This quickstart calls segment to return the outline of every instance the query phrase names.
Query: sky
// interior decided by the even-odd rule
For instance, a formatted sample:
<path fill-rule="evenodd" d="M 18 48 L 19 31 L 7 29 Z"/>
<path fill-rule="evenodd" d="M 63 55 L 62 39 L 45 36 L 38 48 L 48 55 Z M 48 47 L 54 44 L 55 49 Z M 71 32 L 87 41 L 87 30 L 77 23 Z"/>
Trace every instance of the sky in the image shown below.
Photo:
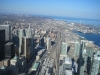
<path fill-rule="evenodd" d="M 85 18 L 96 19 L 100 19 L 100 0 L 0 0 L 0 13 L 5 13 L 20 14 L 25 14 L 40 15 L 54 16 L 69 17 Z"/>

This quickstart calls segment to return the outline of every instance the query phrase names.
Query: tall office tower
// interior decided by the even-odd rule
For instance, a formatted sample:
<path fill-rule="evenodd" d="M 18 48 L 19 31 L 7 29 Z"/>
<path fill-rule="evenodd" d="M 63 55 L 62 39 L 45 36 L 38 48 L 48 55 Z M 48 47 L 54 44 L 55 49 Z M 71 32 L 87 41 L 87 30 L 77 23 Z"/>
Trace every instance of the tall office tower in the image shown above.
<path fill-rule="evenodd" d="M 90 73 L 90 75 L 100 75 L 98 74 L 100 63 L 100 50 L 98 50 L 94 55 L 94 57 L 92 59 L 92 63 Z"/>
<path fill-rule="evenodd" d="M 5 41 L 8 41 L 12 39 L 12 27 L 8 25 L 0 25 L 0 30 L 4 29 L 5 31 Z"/>
<path fill-rule="evenodd" d="M 35 45 L 34 36 L 35 33 L 33 29 L 31 29 L 31 53 L 30 54 L 32 58 L 35 54 L 35 50 L 33 49 L 35 49 Z"/>
<path fill-rule="evenodd" d="M 65 57 L 67 56 L 67 44 L 64 42 L 62 42 L 60 54 L 60 56 Z"/>
<path fill-rule="evenodd" d="M 15 56 L 14 45 L 12 42 L 9 42 L 5 44 L 5 58 L 13 58 Z"/>
<path fill-rule="evenodd" d="M 81 45 L 79 41 L 77 41 L 75 42 L 75 46 L 74 55 L 78 57 L 79 57 L 80 49 L 80 45 Z"/>
<path fill-rule="evenodd" d="M 28 29 L 25 29 L 25 34 L 27 38 L 32 38 L 32 31 L 30 27 L 30 24 Z"/>
<path fill-rule="evenodd" d="M 47 45 L 47 50 L 50 49 L 51 45 L 51 39 L 49 38 L 46 39 L 47 43 L 46 41 Z"/>
<path fill-rule="evenodd" d="M 22 41 L 23 33 L 23 29 L 19 29 L 18 32 L 19 36 L 18 34 L 19 40 L 19 56 L 20 58 L 21 49 Z"/>
<path fill-rule="evenodd" d="M 5 43 L 5 30 L 0 30 L 0 60 L 3 60 L 5 57 L 5 51 L 4 47 Z"/>
<path fill-rule="evenodd" d="M 44 47 L 44 38 L 43 36 L 40 40 L 39 45 L 40 43 L 40 46 Z"/>
<path fill-rule="evenodd" d="M 30 29 L 30 25 L 29 28 L 24 30 L 23 29 L 19 29 L 19 57 L 20 57 L 20 54 L 24 54 L 24 55 L 27 59 L 30 59 L 31 55 L 35 53 L 35 51 L 33 49 L 34 49 L 34 39 L 33 39 L 34 33 L 32 29 Z M 30 47 L 29 52 L 27 48 L 29 48 Z M 27 50 L 29 53 L 27 54 Z M 30 51 L 33 51 L 33 52 L 30 52 Z M 29 44 L 28 46 L 27 44 Z M 29 54 L 29 55 L 28 55 Z"/>
<path fill-rule="evenodd" d="M 26 59 L 29 60 L 31 55 L 29 54 L 33 53 L 31 49 L 31 45 L 32 47 L 31 42 L 31 38 L 29 38 L 23 37 L 22 40 L 21 50 L 22 50 L 21 54 L 23 57 L 24 55 Z"/>

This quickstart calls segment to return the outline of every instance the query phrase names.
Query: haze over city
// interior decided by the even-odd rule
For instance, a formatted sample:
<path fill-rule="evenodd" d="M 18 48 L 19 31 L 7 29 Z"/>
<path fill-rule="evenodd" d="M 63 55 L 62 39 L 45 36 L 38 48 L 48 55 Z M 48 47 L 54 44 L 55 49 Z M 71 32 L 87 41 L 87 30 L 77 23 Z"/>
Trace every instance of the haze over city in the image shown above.
<path fill-rule="evenodd" d="M 6 13 L 21 14 L 25 14 L 40 15 L 54 16 L 69 17 L 85 18 L 96 19 L 100 19 L 99 14 L 100 16 L 100 1 L 98 0 L 41 0 L 43 1 L 39 0 L 0 0 L 0 11 L 1 9 L 0 13 Z"/>

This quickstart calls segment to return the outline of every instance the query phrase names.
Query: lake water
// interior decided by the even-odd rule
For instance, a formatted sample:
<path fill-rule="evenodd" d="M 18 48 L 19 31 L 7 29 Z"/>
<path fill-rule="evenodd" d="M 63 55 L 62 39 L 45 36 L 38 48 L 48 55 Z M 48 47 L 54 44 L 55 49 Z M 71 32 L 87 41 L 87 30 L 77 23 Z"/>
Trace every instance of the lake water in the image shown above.
<path fill-rule="evenodd" d="M 76 33 L 81 36 L 85 37 L 87 40 L 94 41 L 94 44 L 98 45 L 100 48 L 100 34 L 87 34 L 81 33 L 77 31 L 73 31 Z"/>
<path fill-rule="evenodd" d="M 80 23 L 80 20 L 82 24 L 87 25 L 93 26 L 100 27 L 100 20 L 96 19 L 90 19 L 80 18 L 68 17 L 61 17 L 53 16 L 49 16 L 47 17 L 52 18 L 56 20 L 61 20 L 70 22 L 79 23 Z"/>

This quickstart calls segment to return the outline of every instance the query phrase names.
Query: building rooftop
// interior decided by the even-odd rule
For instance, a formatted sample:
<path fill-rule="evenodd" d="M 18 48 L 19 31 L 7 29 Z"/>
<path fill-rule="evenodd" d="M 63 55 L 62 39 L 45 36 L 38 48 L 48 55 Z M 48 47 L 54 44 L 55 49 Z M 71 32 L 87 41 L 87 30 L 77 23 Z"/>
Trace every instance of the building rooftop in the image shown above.
<path fill-rule="evenodd" d="M 6 45 L 10 45 L 14 43 L 11 42 L 7 42 L 9 43 L 6 43 Z"/>
<path fill-rule="evenodd" d="M 65 70 L 65 75 L 73 75 L 72 72 L 72 70 Z"/>
<path fill-rule="evenodd" d="M 4 69 L 7 68 L 3 65 L 0 69 Z"/>
<path fill-rule="evenodd" d="M 16 57 L 12 58 L 16 60 L 18 57 L 15 53 L 15 56 Z"/>
<path fill-rule="evenodd" d="M 34 62 L 36 63 L 32 66 L 32 70 L 36 70 L 38 68 L 39 64 L 39 62 Z"/>
<path fill-rule="evenodd" d="M 64 63 L 67 64 L 72 64 L 72 61 L 70 57 L 65 57 L 64 59 Z"/>
<path fill-rule="evenodd" d="M 1 26 L 10 26 L 8 25 L 0 25 Z"/>

